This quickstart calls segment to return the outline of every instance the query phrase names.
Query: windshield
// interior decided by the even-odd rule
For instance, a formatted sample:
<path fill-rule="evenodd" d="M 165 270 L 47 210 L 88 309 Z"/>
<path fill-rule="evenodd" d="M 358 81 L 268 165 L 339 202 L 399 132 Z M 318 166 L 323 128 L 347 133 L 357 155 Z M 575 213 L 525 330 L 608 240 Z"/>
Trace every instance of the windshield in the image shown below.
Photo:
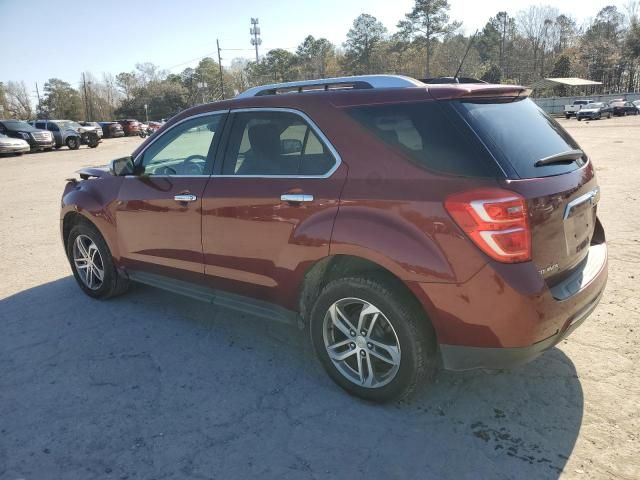
<path fill-rule="evenodd" d="M 589 109 L 590 108 L 596 109 L 594 108 L 599 108 L 603 106 L 603 103 L 592 103 L 587 105 L 583 108 Z"/>
<path fill-rule="evenodd" d="M 22 121 L 10 120 L 12 121 L 5 121 L 4 124 L 8 129 L 13 130 L 23 130 L 30 131 L 34 129 L 34 127 L 33 127 L 27 123 Z"/>
<path fill-rule="evenodd" d="M 76 130 L 83 127 L 78 123 L 76 122 L 68 121 L 70 122 L 66 122 L 66 128 L 70 128 Z"/>
<path fill-rule="evenodd" d="M 492 152 L 501 165 L 508 171 L 514 171 L 519 178 L 532 178 L 562 174 L 575 170 L 584 163 L 582 159 L 573 162 L 556 163 L 543 166 L 534 166 L 538 160 L 572 150 L 579 149 L 578 145 L 560 125 L 529 99 L 508 102 L 490 103 L 486 101 L 459 101 L 454 103 L 459 111 Z"/>

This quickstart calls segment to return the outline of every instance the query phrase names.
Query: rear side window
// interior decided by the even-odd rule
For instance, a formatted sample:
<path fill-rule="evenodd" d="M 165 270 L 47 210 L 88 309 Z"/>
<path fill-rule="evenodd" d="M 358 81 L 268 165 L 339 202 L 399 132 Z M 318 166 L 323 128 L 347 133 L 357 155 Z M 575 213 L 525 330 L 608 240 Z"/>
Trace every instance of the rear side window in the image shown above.
<path fill-rule="evenodd" d="M 248 176 L 321 176 L 327 174 L 334 167 L 336 160 L 328 148 L 320 139 L 312 127 L 299 115 L 291 112 L 277 111 L 255 111 L 235 113 L 224 162 L 223 173 L 227 175 Z"/>
<path fill-rule="evenodd" d="M 430 170 L 458 176 L 487 177 L 503 176 L 496 163 L 468 127 L 452 109 L 448 103 L 432 102 L 423 102 L 359 107 L 348 109 L 350 116 L 369 130 L 382 141 L 404 153 L 407 158 L 417 164 Z"/>
<path fill-rule="evenodd" d="M 515 173 L 514 177 L 531 178 L 557 175 L 573 171 L 584 164 L 584 160 L 535 166 L 537 161 L 547 157 L 579 148 L 577 144 L 559 124 L 529 99 L 524 100 L 495 103 L 476 101 L 452 102 L 455 106 L 488 147 L 506 171 Z"/>

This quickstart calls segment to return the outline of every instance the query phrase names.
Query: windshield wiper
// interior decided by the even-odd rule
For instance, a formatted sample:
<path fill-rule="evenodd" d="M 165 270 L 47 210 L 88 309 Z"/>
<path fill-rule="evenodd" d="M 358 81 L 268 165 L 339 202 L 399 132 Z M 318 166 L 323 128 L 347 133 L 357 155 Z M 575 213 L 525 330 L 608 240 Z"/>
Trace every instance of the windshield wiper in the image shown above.
<path fill-rule="evenodd" d="M 567 163 L 572 162 L 581 158 L 585 155 L 583 151 L 579 149 L 574 149 L 549 156 L 539 160 L 533 165 L 537 167 L 558 163 Z"/>

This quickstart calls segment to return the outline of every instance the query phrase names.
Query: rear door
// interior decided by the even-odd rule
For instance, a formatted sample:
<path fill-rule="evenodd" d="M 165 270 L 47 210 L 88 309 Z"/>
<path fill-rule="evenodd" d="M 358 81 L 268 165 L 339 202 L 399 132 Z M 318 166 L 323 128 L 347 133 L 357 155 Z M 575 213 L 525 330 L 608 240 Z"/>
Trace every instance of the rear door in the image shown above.
<path fill-rule="evenodd" d="M 201 216 L 202 194 L 209 179 L 220 132 L 223 127 L 226 112 L 195 116 L 178 123 L 154 140 L 136 159 L 136 164 L 142 166 L 144 173 L 124 178 L 118 197 L 116 215 L 119 249 L 124 266 L 130 269 L 162 274 L 194 282 L 202 282 L 204 269 L 201 236 Z"/>
<path fill-rule="evenodd" d="M 224 161 L 205 189 L 203 203 L 203 242 L 206 281 L 212 287 L 282 304 L 297 286 L 295 280 L 314 261 L 328 255 L 332 228 L 337 211 L 340 193 L 346 176 L 346 166 L 341 164 L 339 155 L 314 123 L 301 112 L 279 109 L 248 109 L 232 113 Z"/>
<path fill-rule="evenodd" d="M 488 147 L 505 172 L 507 178 L 504 182 L 506 187 L 519 193 L 527 199 L 532 235 L 532 260 L 545 278 L 559 277 L 586 258 L 594 232 L 599 191 L 593 167 L 586 154 L 580 151 L 579 146 L 557 122 L 547 115 L 529 99 L 514 101 L 471 101 L 455 102 L 455 106 Z"/>

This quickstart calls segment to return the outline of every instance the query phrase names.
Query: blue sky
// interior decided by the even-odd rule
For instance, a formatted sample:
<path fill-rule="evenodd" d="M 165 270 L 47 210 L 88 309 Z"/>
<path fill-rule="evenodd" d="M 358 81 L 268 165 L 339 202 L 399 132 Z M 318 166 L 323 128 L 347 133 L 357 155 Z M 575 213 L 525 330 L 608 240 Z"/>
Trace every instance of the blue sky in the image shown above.
<path fill-rule="evenodd" d="M 273 48 L 295 49 L 307 34 L 327 38 L 337 44 L 342 44 L 354 18 L 361 13 L 370 13 L 383 22 L 391 31 L 413 4 L 413 0 L 315 0 L 260 0 L 225 1 L 185 0 L 176 1 L 162 0 L 0 0 L 0 36 L 5 46 L 0 54 L 0 81 L 23 80 L 34 90 L 36 81 L 42 86 L 48 78 L 57 77 L 77 85 L 82 71 L 89 71 L 99 77 L 105 72 L 115 73 L 132 70 L 137 62 L 152 62 L 175 73 L 196 64 L 200 57 L 215 55 L 216 37 L 220 40 L 224 65 L 228 65 L 233 57 L 254 57 L 249 40 L 250 17 L 259 17 L 263 41 L 261 53 Z M 490 16 L 501 10 L 506 10 L 512 14 L 537 2 L 529 0 L 450 0 L 452 19 L 461 20 L 467 33 L 481 28 Z M 605 5 L 613 3 L 621 8 L 625 1 L 567 0 L 548 0 L 542 2 L 556 7 L 582 22 L 593 16 Z"/>

